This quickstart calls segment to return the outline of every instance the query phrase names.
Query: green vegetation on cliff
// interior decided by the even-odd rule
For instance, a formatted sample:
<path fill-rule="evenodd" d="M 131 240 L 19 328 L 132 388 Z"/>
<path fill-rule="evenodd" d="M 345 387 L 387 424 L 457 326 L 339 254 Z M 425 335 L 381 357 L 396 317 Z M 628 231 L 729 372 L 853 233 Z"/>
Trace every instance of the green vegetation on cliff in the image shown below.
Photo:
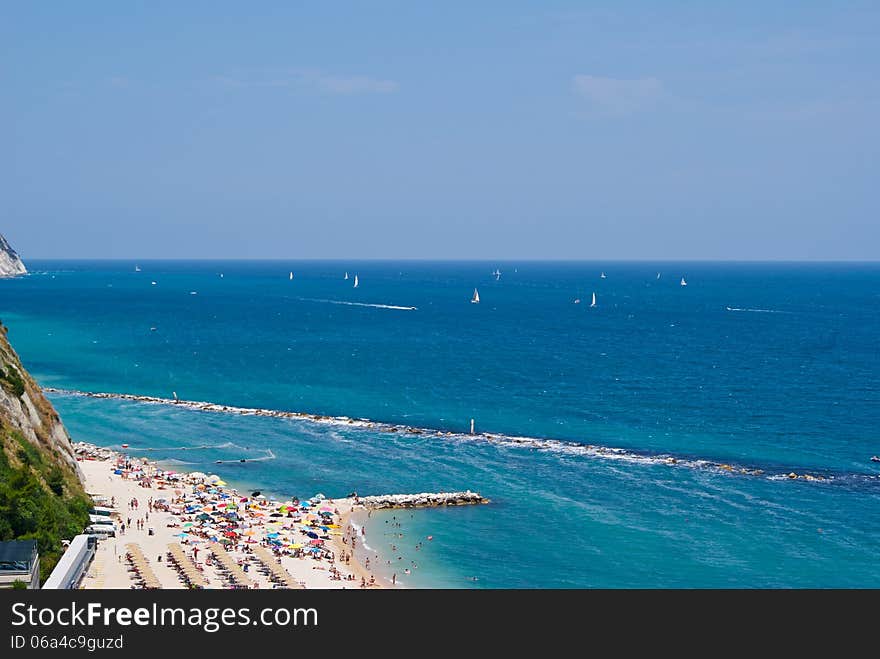
<path fill-rule="evenodd" d="M 40 555 L 41 582 L 47 578 L 63 552 L 61 540 L 74 538 L 87 525 L 90 503 L 73 465 L 68 438 L 54 409 L 22 366 L 6 337 L 6 328 L 0 325 L 0 540 L 36 539 Z"/>

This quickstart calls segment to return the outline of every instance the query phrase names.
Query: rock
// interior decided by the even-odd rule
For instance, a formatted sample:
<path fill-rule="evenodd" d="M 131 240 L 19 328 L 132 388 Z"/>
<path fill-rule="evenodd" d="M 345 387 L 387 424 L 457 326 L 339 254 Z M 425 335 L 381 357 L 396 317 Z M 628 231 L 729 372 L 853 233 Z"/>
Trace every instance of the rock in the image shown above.
<path fill-rule="evenodd" d="M 403 508 L 451 506 L 488 503 L 489 500 L 474 492 L 468 490 L 464 492 L 422 493 L 407 495 L 400 494 L 394 495 L 384 495 L 361 497 L 360 504 L 367 508 L 376 509 Z"/>
<path fill-rule="evenodd" d="M 18 255 L 12 248 L 3 236 L 0 234 L 0 277 L 9 277 L 27 274 L 26 268 Z"/>

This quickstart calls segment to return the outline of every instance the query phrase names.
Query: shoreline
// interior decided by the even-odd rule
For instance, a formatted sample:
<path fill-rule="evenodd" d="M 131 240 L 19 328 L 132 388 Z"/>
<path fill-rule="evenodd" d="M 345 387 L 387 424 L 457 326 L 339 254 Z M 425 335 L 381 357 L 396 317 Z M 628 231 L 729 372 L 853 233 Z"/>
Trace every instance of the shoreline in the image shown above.
<path fill-rule="evenodd" d="M 256 491 L 244 494 L 215 476 L 197 472 L 177 472 L 163 468 L 159 463 L 79 441 L 74 446 L 78 463 L 83 470 L 85 491 L 101 500 L 93 505 L 110 508 L 117 534 L 100 540 L 97 552 L 78 587 L 86 589 L 125 589 L 138 587 L 137 575 L 128 564 L 129 552 L 142 553 L 159 584 L 151 580 L 152 587 L 186 588 L 189 580 L 181 573 L 196 571 L 206 581 L 205 588 L 233 588 L 226 573 L 235 573 L 246 588 L 300 587 L 305 588 L 383 588 L 387 587 L 358 560 L 345 538 L 353 533 L 349 523 L 356 502 L 348 498 L 328 499 L 319 494 L 309 500 L 268 498 Z M 173 552 L 168 545 L 177 545 L 184 555 L 175 559 L 187 569 L 177 570 L 170 561 Z M 279 566 L 265 567 L 265 549 Z M 230 559 L 243 570 L 225 569 Z M 211 547 L 225 546 L 220 556 Z"/>

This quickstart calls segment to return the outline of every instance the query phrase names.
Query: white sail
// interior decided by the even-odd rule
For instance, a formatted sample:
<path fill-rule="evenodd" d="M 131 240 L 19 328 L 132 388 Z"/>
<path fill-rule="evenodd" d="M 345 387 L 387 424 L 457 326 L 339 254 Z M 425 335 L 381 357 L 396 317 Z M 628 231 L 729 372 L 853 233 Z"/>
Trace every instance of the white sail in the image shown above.
<path fill-rule="evenodd" d="M 681 286 L 687 286 L 687 283 L 684 277 L 682 277 L 680 283 Z"/>
<path fill-rule="evenodd" d="M 136 265 L 135 268 L 135 272 L 141 272 L 141 269 L 139 265 Z"/>
<path fill-rule="evenodd" d="M 289 280 L 293 280 L 294 278 L 294 274 L 293 276 L 292 270 L 289 274 Z"/>
<path fill-rule="evenodd" d="M 595 307 L 596 305 L 596 295 L 594 291 L 592 294 L 592 300 L 590 306 L 591 307 Z"/>
<path fill-rule="evenodd" d="M 345 271 L 344 280 L 348 280 L 349 279 L 349 275 L 347 271 L 346 273 Z"/>
<path fill-rule="evenodd" d="M 604 271 L 600 274 L 600 278 L 605 279 L 606 277 L 606 273 L 605 275 Z"/>
<path fill-rule="evenodd" d="M 479 304 L 480 300 L 478 291 L 475 287 L 471 303 L 475 304 Z"/>
<path fill-rule="evenodd" d="M 355 275 L 354 280 L 353 287 L 356 288 L 359 286 L 359 282 L 358 277 L 359 276 Z"/>
<path fill-rule="evenodd" d="M 659 271 L 656 276 L 656 278 L 658 281 L 661 277 L 661 273 Z"/>

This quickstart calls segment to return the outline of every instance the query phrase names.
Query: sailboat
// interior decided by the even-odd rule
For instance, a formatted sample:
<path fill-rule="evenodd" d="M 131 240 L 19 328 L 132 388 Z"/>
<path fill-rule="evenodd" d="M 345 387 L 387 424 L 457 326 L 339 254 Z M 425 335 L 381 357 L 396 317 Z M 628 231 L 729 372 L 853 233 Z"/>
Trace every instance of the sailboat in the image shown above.
<path fill-rule="evenodd" d="M 682 277 L 680 283 L 680 284 L 682 287 L 687 286 L 687 283 L 684 277 Z"/>
<path fill-rule="evenodd" d="M 135 272 L 141 272 L 141 269 L 139 265 L 135 265 Z"/>
<path fill-rule="evenodd" d="M 289 274 L 289 280 L 293 280 L 294 278 L 294 276 L 292 270 Z"/>
<path fill-rule="evenodd" d="M 345 271 L 344 280 L 348 280 L 349 279 L 349 275 L 347 271 L 346 273 Z"/>
<path fill-rule="evenodd" d="M 473 296 L 470 303 L 475 304 L 476 304 L 480 303 L 480 299 L 479 294 L 477 289 L 475 287 Z"/>
<path fill-rule="evenodd" d="M 580 304 L 581 302 L 580 298 L 575 298 L 573 302 L 575 304 Z"/>
<path fill-rule="evenodd" d="M 656 276 L 656 278 L 658 281 L 661 277 L 661 273 L 659 271 Z"/>
<path fill-rule="evenodd" d="M 605 275 L 604 270 L 600 275 L 601 280 L 606 278 L 606 273 Z"/>
<path fill-rule="evenodd" d="M 356 274 L 354 278 L 353 288 L 357 288 L 359 286 L 359 282 L 358 277 Z"/>
<path fill-rule="evenodd" d="M 500 278 L 501 274 L 500 269 L 496 269 L 494 273 L 493 273 L 497 282 Z"/>
<path fill-rule="evenodd" d="M 596 307 L 596 295 L 594 291 L 592 294 L 592 300 L 590 306 L 591 308 Z"/>

